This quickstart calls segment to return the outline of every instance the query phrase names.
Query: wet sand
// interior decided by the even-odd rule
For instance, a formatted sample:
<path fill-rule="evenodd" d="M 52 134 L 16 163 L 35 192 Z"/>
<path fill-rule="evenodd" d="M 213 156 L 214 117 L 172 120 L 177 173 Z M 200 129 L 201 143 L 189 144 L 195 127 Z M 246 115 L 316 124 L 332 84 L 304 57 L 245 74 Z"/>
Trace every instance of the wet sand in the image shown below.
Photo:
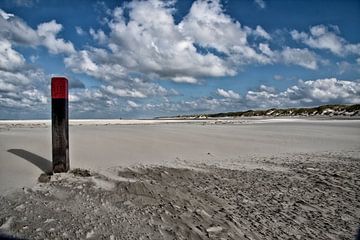
<path fill-rule="evenodd" d="M 50 157 L 50 129 L 45 126 L 3 128 L 0 132 L 0 176 L 2 196 L 0 200 L 0 228 L 3 232 L 32 239 L 56 238 L 63 239 L 85 238 L 94 239 L 318 239 L 353 239 L 360 222 L 360 121 L 355 120 L 329 121 L 295 121 L 291 119 L 278 121 L 230 122 L 216 124 L 211 122 L 154 124 L 146 125 L 75 125 L 70 128 L 70 148 L 71 166 L 90 170 L 91 177 L 83 177 L 70 173 L 53 175 L 49 183 L 36 183 L 39 176 L 48 165 Z"/>

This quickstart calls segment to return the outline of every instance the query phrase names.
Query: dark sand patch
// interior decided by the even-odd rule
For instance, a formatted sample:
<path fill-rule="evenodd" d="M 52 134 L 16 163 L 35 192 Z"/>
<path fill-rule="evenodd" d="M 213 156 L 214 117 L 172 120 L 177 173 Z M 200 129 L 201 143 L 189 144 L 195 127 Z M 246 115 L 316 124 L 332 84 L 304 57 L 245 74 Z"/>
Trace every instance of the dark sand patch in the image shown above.
<path fill-rule="evenodd" d="M 250 239 L 353 239 L 360 222 L 360 160 L 328 154 L 320 157 L 313 155 L 306 162 L 301 156 L 289 162 L 275 163 L 289 169 L 289 171 L 268 171 L 259 169 L 247 170 L 234 170 L 203 166 L 201 170 L 155 167 L 119 170 L 116 178 L 111 178 L 92 172 L 90 177 L 71 174 L 54 174 L 50 182 L 40 184 L 36 187 L 0 197 L 0 215 L 1 231 L 16 236 L 31 239 L 80 239 Z"/>

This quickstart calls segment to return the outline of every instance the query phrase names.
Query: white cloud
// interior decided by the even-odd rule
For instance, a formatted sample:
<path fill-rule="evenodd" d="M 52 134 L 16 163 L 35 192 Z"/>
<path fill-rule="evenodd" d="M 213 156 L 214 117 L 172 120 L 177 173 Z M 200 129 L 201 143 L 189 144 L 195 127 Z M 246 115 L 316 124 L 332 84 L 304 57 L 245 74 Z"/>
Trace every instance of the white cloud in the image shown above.
<path fill-rule="evenodd" d="M 286 47 L 282 50 L 281 55 L 282 61 L 287 64 L 292 64 L 301 66 L 313 70 L 318 68 L 317 60 L 316 55 L 307 49 L 303 49 Z"/>
<path fill-rule="evenodd" d="M 185 83 L 197 83 L 198 80 L 196 78 L 187 76 L 175 76 L 177 77 L 173 77 L 172 79 L 174 82 Z"/>
<path fill-rule="evenodd" d="M 270 90 L 265 88 L 260 88 L 260 91 L 249 91 L 246 95 L 247 105 L 250 106 L 265 108 L 272 107 L 285 107 L 294 106 L 296 107 L 306 105 L 317 105 L 327 103 L 352 103 L 350 104 L 360 103 L 360 81 L 352 81 L 338 80 L 335 78 L 328 78 L 326 79 L 321 79 L 305 81 L 299 81 L 298 85 L 295 85 L 290 87 L 284 91 L 280 92 L 275 92 L 275 89 L 271 88 Z"/>
<path fill-rule="evenodd" d="M 133 108 L 138 108 L 142 106 L 138 104 L 133 101 L 129 100 L 127 102 L 130 107 Z"/>
<path fill-rule="evenodd" d="M 31 55 L 29 58 L 32 63 L 35 63 L 39 58 L 39 56 L 38 55 L 34 56 L 36 55 Z"/>
<path fill-rule="evenodd" d="M 4 39 L 0 39 L 0 69 L 11 71 L 15 70 L 25 65 L 25 60 L 23 56 L 12 48 L 11 44 L 8 40 Z"/>
<path fill-rule="evenodd" d="M 11 110 L 18 109 L 17 111 L 24 112 L 31 112 L 38 111 L 39 114 L 47 109 L 43 107 L 46 105 L 48 97 L 47 91 L 48 84 L 46 84 L 45 76 L 43 72 L 39 70 L 32 70 L 27 69 L 27 70 L 18 71 L 13 73 L 13 72 L 4 71 L 0 70 L 0 117 L 2 118 L 6 117 L 7 110 Z"/>
<path fill-rule="evenodd" d="M 254 0 L 254 1 L 257 5 L 259 7 L 262 9 L 265 9 L 266 8 L 266 4 L 264 0 Z"/>
<path fill-rule="evenodd" d="M 0 92 L 7 92 L 16 91 L 16 86 L 11 83 L 8 83 L 4 81 L 1 78 L 0 81 Z"/>
<path fill-rule="evenodd" d="M 31 102 L 31 104 L 41 103 L 42 104 L 46 104 L 48 99 L 44 94 L 42 91 L 35 89 L 30 89 L 22 92 L 23 95 L 27 101 Z"/>
<path fill-rule="evenodd" d="M 39 44 L 39 38 L 35 30 L 28 26 L 24 21 L 17 17 L 12 14 L 5 13 L 4 11 L 0 9 L 1 14 L 0 21 L 0 37 L 1 37 L 8 40 L 9 41 L 13 44 L 23 44 L 33 46 L 35 46 Z"/>
<path fill-rule="evenodd" d="M 312 99 L 317 100 L 321 102 L 328 102 L 331 100 L 338 100 L 342 102 L 347 101 L 350 103 L 359 103 L 360 99 L 360 82 L 354 82 L 339 80 L 335 78 L 330 78 L 326 79 L 321 79 L 313 81 L 301 81 L 299 85 L 300 87 L 300 92 L 304 92 L 304 95 Z"/>
<path fill-rule="evenodd" d="M 100 29 L 96 31 L 92 28 L 91 27 L 89 31 L 90 35 L 94 38 L 93 39 L 101 44 L 103 44 L 107 42 L 107 37 L 105 33 Z"/>
<path fill-rule="evenodd" d="M 9 18 L 14 17 L 14 14 L 4 12 L 1 8 L 0 11 L 0 15 L 3 19 L 8 20 Z"/>
<path fill-rule="evenodd" d="M 69 55 L 64 61 L 66 67 L 77 73 L 84 73 L 114 86 L 119 82 L 123 82 L 132 73 L 139 73 L 153 78 L 171 80 L 175 82 L 196 84 L 201 79 L 208 77 L 234 76 L 243 65 L 250 64 L 268 64 L 281 63 L 298 65 L 310 69 L 316 69 L 318 65 L 316 55 L 306 49 L 285 48 L 280 51 L 271 49 L 268 43 L 261 43 L 251 46 L 248 42 L 248 35 L 252 35 L 261 40 L 270 40 L 271 36 L 259 25 L 254 29 L 242 25 L 224 12 L 223 7 L 218 0 L 210 1 L 198 0 L 193 3 L 188 14 L 176 25 L 173 15 L 174 11 L 173 2 L 155 0 L 149 1 L 133 1 L 121 7 L 115 8 L 111 13 L 111 18 L 107 22 L 111 32 L 107 35 L 101 29 L 95 30 L 91 28 L 89 34 L 100 44 L 101 48 L 88 47 L 88 48 Z"/>
<path fill-rule="evenodd" d="M 85 73 L 101 80 L 117 82 L 119 78 L 132 72 L 138 72 L 159 78 L 172 80 L 176 82 L 197 83 L 201 78 L 208 77 L 232 76 L 236 74 L 239 66 L 252 63 L 266 64 L 271 62 L 268 56 L 251 47 L 247 41 L 247 32 L 263 39 L 271 39 L 270 35 L 260 26 L 253 30 L 247 27 L 243 29 L 239 22 L 235 21 L 225 14 L 219 1 L 198 1 L 194 2 L 189 12 L 177 25 L 173 16 L 173 3 L 154 0 L 149 1 L 133 1 L 123 7 L 118 7 L 113 10 L 112 17 L 108 22 L 110 33 L 108 37 L 102 30 L 90 29 L 90 35 L 101 44 L 105 45 L 103 49 L 82 50 L 66 58 L 65 65 L 73 71 Z M 130 18 L 125 20 L 124 13 L 126 9 Z M 218 53 L 227 55 L 219 57 Z M 206 49 L 202 52 L 198 47 Z"/>
<path fill-rule="evenodd" d="M 360 55 L 360 43 L 354 44 L 349 43 L 343 38 L 339 36 L 339 27 L 335 26 L 328 27 L 323 25 L 317 25 L 310 28 L 310 33 L 300 32 L 294 30 L 290 32 L 293 39 L 301 42 L 313 48 L 320 49 L 326 49 L 339 56 L 345 56 L 351 54 Z"/>
<path fill-rule="evenodd" d="M 48 48 L 49 52 L 55 54 L 61 53 L 65 53 L 70 54 L 75 52 L 74 46 L 71 42 L 67 42 L 63 39 L 59 38 L 56 38 L 56 36 L 62 29 L 62 25 L 55 22 L 57 21 L 53 20 L 52 21 L 44 23 L 38 25 L 37 30 L 38 35 L 40 38 L 43 45 Z"/>
<path fill-rule="evenodd" d="M 214 77 L 231 75 L 235 75 L 235 70 L 229 66 L 224 60 L 211 53 L 202 54 L 198 53 L 195 44 L 194 39 L 188 36 L 183 23 L 176 25 L 172 13 L 172 9 L 167 2 L 153 0 L 151 1 L 136 1 L 129 3 L 129 20 L 127 23 L 123 16 L 123 12 L 121 8 L 115 8 L 113 15 L 113 19 L 109 25 L 111 30 L 109 47 L 111 48 L 113 55 L 120 56 L 123 64 L 129 69 L 146 73 L 154 73 L 165 79 L 184 82 L 192 82 L 199 77 L 208 76 L 214 76 Z"/>
<path fill-rule="evenodd" d="M 64 61 L 66 67 L 71 69 L 75 72 L 80 73 L 84 73 L 88 75 L 107 82 L 119 81 L 125 77 L 128 71 L 122 65 L 115 62 L 116 61 L 108 62 L 106 60 L 111 60 L 111 56 L 105 50 L 93 48 L 89 50 L 82 50 L 65 58 Z"/>
<path fill-rule="evenodd" d="M 135 89 L 130 89 L 132 90 L 126 89 L 117 89 L 112 86 L 102 86 L 105 92 L 116 95 L 116 96 L 123 97 L 143 98 L 147 97 L 146 96 L 146 95 L 139 91 Z"/>
<path fill-rule="evenodd" d="M 267 92 L 272 93 L 276 92 L 276 89 L 273 87 L 268 86 L 264 85 L 260 85 L 259 89 L 262 91 L 266 91 Z"/>
<path fill-rule="evenodd" d="M 57 38 L 58 33 L 63 29 L 62 25 L 57 23 L 53 20 L 49 22 L 42 23 L 38 25 L 36 30 L 27 25 L 23 20 L 12 14 L 7 13 L 0 9 L 0 37 L 8 40 L 13 44 L 18 44 L 25 45 L 33 47 L 40 46 L 45 46 L 49 51 L 49 52 L 54 54 L 63 53 L 69 54 L 76 52 L 72 43 L 61 38 Z"/>
<path fill-rule="evenodd" d="M 261 37 L 265 39 L 270 40 L 271 38 L 270 34 L 265 31 L 261 26 L 257 25 L 256 29 L 253 32 L 254 35 Z"/>
<path fill-rule="evenodd" d="M 81 36 L 85 35 L 87 33 L 79 26 L 75 26 L 76 33 Z"/>
<path fill-rule="evenodd" d="M 318 63 L 320 60 L 315 53 L 312 52 L 307 49 L 303 49 L 295 48 L 285 47 L 281 50 L 274 50 L 274 51 L 270 49 L 269 44 L 265 43 L 260 43 L 259 46 L 260 51 L 264 54 L 269 57 L 270 62 L 268 63 L 282 63 L 301 66 L 302 67 L 314 70 L 318 68 Z"/>
<path fill-rule="evenodd" d="M 239 99 L 241 98 L 240 95 L 232 90 L 229 90 L 227 91 L 223 89 L 219 88 L 217 90 L 217 94 L 221 96 L 226 98 Z"/>
<path fill-rule="evenodd" d="M 248 45 L 247 38 L 247 33 L 249 32 L 268 37 L 266 34 L 265 30 L 258 26 L 257 30 L 252 30 L 248 27 L 242 28 L 240 23 L 234 20 L 229 16 L 224 13 L 222 6 L 219 1 L 195 1 L 193 4 L 188 14 L 179 25 L 181 31 L 196 43 L 205 48 L 213 48 L 220 52 L 227 54 L 234 63 L 242 65 L 255 62 L 266 63 L 268 59 L 260 53 L 256 52 L 257 51 Z"/>

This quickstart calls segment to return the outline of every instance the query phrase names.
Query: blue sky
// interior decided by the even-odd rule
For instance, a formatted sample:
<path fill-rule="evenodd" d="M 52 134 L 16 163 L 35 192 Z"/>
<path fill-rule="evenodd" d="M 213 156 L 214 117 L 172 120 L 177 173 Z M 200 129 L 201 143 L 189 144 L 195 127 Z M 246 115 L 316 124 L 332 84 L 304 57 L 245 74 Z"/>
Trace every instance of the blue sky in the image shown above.
<path fill-rule="evenodd" d="M 220 112 L 277 107 L 302 107 L 335 103 L 360 104 L 360 16 L 360 1 L 270 1 L 265 0 L 231 1 L 107 1 L 1 0 L 0 5 L 0 119 L 19 119 L 50 118 L 50 80 L 52 75 L 66 75 L 70 82 L 70 118 L 146 118 L 171 115 Z"/>

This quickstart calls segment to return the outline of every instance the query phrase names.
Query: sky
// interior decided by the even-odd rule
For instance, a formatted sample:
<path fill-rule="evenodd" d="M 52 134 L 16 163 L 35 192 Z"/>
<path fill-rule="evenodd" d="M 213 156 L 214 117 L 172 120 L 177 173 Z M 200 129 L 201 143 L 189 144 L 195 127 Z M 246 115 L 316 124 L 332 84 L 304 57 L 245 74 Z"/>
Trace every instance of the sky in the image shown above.
<path fill-rule="evenodd" d="M 360 1 L 309 0 L 294 0 L 188 1 L 184 0 L 172 1 L 97 1 L 79 0 L 75 1 L 37 0 L 0 0 L 0 119 L 49 119 L 51 111 L 50 81 L 52 76 L 66 76 L 70 82 L 69 99 L 70 118 L 150 118 L 161 116 L 239 111 L 255 109 L 316 106 L 326 104 L 360 104 Z"/>

